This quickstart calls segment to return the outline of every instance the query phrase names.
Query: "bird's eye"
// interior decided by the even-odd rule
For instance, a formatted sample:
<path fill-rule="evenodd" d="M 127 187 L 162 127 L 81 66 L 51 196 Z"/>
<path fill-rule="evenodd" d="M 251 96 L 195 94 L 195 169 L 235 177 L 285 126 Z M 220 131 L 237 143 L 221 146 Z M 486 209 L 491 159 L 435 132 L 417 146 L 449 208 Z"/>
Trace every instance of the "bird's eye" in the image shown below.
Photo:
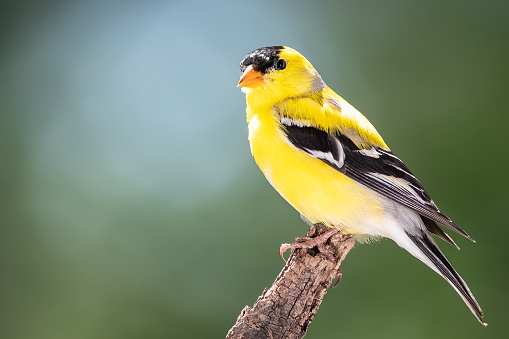
<path fill-rule="evenodd" d="M 282 59 L 279 59 L 276 64 L 276 69 L 279 70 L 283 70 L 285 69 L 287 64 L 286 60 Z"/>

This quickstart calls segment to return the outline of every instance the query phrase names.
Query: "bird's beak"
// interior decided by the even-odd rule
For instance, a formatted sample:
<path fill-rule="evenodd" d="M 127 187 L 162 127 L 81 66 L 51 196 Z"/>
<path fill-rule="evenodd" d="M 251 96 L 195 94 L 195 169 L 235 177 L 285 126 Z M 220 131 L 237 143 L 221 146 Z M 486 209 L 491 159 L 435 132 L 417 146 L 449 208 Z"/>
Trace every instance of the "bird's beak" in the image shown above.
<path fill-rule="evenodd" d="M 249 65 L 243 73 L 237 87 L 254 88 L 261 86 L 265 84 L 265 82 L 262 77 L 262 73 L 254 69 L 253 65 Z"/>

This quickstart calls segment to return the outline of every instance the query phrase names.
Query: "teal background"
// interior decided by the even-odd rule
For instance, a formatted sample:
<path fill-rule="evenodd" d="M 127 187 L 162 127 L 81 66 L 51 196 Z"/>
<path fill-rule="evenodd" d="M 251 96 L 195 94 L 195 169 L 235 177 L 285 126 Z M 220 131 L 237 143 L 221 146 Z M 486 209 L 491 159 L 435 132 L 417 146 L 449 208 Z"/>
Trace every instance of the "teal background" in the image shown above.
<path fill-rule="evenodd" d="M 223 338 L 245 305 L 252 305 L 265 287 L 270 286 L 283 265 L 278 255 L 279 245 L 307 232 L 298 214 L 269 186 L 250 155 L 245 118 L 245 97 L 237 87 L 240 60 L 257 47 L 283 44 L 296 48 L 312 62 L 327 84 L 367 116 L 393 150 L 419 178 L 439 206 L 477 241 L 476 245 L 452 233 L 461 251 L 439 242 L 446 255 L 468 283 L 485 312 L 489 327 L 483 328 L 447 283 L 388 239 L 372 245 L 357 245 L 344 262 L 341 285 L 327 294 L 306 338 L 503 338 L 507 332 L 508 301 L 508 179 L 509 1 L 253 1 L 43 1 L 3 1 L 0 5 L 0 338 Z"/>

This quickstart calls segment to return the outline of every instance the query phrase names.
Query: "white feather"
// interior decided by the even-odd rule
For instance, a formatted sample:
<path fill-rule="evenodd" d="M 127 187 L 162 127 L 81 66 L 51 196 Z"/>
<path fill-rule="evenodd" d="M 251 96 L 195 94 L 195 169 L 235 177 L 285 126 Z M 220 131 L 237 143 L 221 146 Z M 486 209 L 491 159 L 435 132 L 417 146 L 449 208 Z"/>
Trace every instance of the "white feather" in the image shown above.
<path fill-rule="evenodd" d="M 357 151 L 360 153 L 367 156 L 374 158 L 379 158 L 381 154 L 375 149 L 373 148 L 371 149 L 364 149 Z"/>

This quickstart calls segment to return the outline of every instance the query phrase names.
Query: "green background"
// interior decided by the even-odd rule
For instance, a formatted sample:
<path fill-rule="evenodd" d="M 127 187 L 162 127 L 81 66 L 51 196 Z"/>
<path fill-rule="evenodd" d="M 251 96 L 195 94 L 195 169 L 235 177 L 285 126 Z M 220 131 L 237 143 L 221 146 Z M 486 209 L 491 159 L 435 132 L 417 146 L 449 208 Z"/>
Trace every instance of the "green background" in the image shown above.
<path fill-rule="evenodd" d="M 416 174 L 440 207 L 476 240 L 476 244 L 452 233 L 461 250 L 439 242 L 446 255 L 468 283 L 486 314 L 487 329 L 480 325 L 447 282 L 387 239 L 373 245 L 358 245 L 345 259 L 341 285 L 328 293 L 308 333 L 308 338 L 503 338 L 507 333 L 508 299 L 508 179 L 509 1 L 249 1 L 3 1 L 0 5 L 0 264 L 0 338 L 223 338 L 245 305 L 252 305 L 264 288 L 270 286 L 283 265 L 278 255 L 279 245 L 307 232 L 298 214 L 269 186 L 250 155 L 245 118 L 245 97 L 237 87 L 240 60 L 257 47 L 283 44 L 296 48 L 312 62 L 327 84 L 367 116 L 393 150 Z"/>

